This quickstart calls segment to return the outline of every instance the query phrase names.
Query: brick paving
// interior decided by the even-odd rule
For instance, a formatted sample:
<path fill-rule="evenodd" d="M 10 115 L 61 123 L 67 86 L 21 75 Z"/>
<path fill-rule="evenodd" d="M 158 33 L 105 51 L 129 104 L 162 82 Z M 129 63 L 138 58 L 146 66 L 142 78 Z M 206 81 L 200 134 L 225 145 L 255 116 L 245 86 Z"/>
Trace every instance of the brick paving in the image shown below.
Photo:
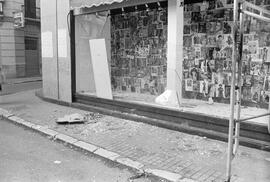
<path fill-rule="evenodd" d="M 24 92 L 4 97 L 0 97 L 1 107 L 30 122 L 42 125 L 68 135 L 106 149 L 144 164 L 145 168 L 149 168 L 165 170 L 177 173 L 186 178 L 190 178 L 200 182 L 215 181 L 224 181 L 225 177 L 226 152 L 227 144 L 223 142 L 217 141 L 202 137 L 182 133 L 145 124 L 103 115 L 97 115 L 84 124 L 59 125 L 54 122 L 58 117 L 62 117 L 67 114 L 77 113 L 84 114 L 89 114 L 89 112 L 83 111 L 78 109 L 61 106 L 45 102 L 35 97 L 33 91 L 29 92 Z M 234 162 L 233 178 L 232 181 L 270 181 L 270 162 L 264 159 L 270 158 L 270 153 L 241 146 Z M 256 161 L 257 166 L 253 166 L 254 161 Z"/>

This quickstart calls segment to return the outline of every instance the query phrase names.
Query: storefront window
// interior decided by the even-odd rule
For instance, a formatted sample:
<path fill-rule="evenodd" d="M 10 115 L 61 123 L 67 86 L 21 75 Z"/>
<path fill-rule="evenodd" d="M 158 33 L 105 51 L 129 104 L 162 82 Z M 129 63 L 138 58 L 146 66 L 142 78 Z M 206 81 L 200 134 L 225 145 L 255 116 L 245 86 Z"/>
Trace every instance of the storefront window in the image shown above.
<path fill-rule="evenodd" d="M 110 63 L 110 19 L 107 12 L 100 12 L 98 13 L 82 15 L 75 16 L 75 30 L 76 52 L 76 92 L 91 95 L 95 95 L 96 90 L 95 89 L 93 70 L 91 56 L 90 51 L 89 40 L 94 39 L 100 38 L 104 38 L 106 42 L 106 48 L 109 61 Z"/>
<path fill-rule="evenodd" d="M 206 1 L 208 2 L 189 4 L 185 5 L 184 20 L 185 20 L 184 31 L 184 47 L 183 76 L 184 80 L 183 87 L 183 98 L 198 99 L 207 100 L 210 96 L 217 102 L 229 103 L 230 91 L 232 56 L 233 41 L 232 37 L 233 15 L 233 1 Z M 244 24 L 245 24 L 243 55 L 242 89 L 242 98 L 246 104 L 251 103 L 264 103 L 268 102 L 268 97 L 265 92 L 269 90 L 269 84 L 270 46 L 270 25 L 257 19 L 245 16 Z M 265 7 L 265 5 L 257 4 L 257 1 L 252 3 Z"/>
<path fill-rule="evenodd" d="M 135 6 L 133 11 L 120 13 L 111 15 L 111 79 L 113 92 L 116 98 L 124 98 L 128 100 L 141 100 L 153 102 L 155 97 L 164 92 L 166 85 L 166 64 L 167 60 L 166 56 L 167 48 L 167 8 L 160 8 L 146 9 L 145 7 L 141 10 Z"/>

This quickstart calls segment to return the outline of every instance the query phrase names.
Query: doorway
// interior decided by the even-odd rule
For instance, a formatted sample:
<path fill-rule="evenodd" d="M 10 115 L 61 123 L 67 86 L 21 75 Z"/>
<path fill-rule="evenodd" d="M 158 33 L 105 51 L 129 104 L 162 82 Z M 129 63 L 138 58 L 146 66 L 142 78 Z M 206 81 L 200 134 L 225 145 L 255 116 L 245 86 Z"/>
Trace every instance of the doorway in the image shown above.
<path fill-rule="evenodd" d="M 36 76 L 40 76 L 39 55 L 38 42 L 38 38 L 34 37 L 25 37 L 25 59 L 26 63 L 25 68 L 25 76 L 28 77 Z"/>

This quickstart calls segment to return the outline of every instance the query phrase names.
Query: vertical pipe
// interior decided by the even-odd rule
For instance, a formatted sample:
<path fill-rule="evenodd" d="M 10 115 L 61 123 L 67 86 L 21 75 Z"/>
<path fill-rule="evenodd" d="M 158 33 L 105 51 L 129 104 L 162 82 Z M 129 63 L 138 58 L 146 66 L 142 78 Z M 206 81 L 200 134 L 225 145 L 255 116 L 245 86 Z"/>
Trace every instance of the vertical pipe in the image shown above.
<path fill-rule="evenodd" d="M 241 104 L 242 86 L 242 56 L 243 38 L 243 31 L 244 25 L 243 21 L 244 15 L 241 11 L 240 13 L 239 18 L 239 25 L 240 29 L 239 32 L 239 36 L 238 53 L 239 53 L 238 58 L 238 73 L 237 84 L 238 88 L 237 93 L 237 106 L 236 110 L 237 114 L 236 116 L 236 120 L 238 120 L 240 119 L 241 111 Z M 233 152 L 233 155 L 236 155 L 237 149 L 239 145 L 240 127 L 240 122 L 237 122 L 235 126 L 235 140 Z M 240 4 L 240 5 L 239 9 L 242 10 L 243 8 L 243 4 Z"/>
<path fill-rule="evenodd" d="M 233 139 L 234 119 L 234 114 L 235 94 L 235 75 L 236 67 L 237 51 L 236 36 L 237 30 L 238 10 L 238 0 L 234 0 L 234 10 L 233 8 L 234 14 L 233 33 L 233 38 L 234 42 L 233 46 L 232 73 L 232 77 L 230 95 L 230 112 L 228 138 L 227 160 L 226 169 L 226 181 L 229 182 L 230 182 L 231 176 L 231 166 L 233 150 Z"/>
<path fill-rule="evenodd" d="M 74 12 L 72 9 L 70 12 L 70 21 L 69 25 L 70 29 L 70 38 L 71 60 L 71 86 L 72 102 L 76 101 L 75 100 L 75 96 L 74 98 L 76 91 L 76 63 L 75 46 L 75 21 Z"/>
<path fill-rule="evenodd" d="M 268 127 L 268 132 L 270 135 L 270 116 L 269 114 Z M 270 93 L 268 96 L 269 100 L 268 99 L 269 104 L 268 107 L 268 111 L 270 114 Z"/>
<path fill-rule="evenodd" d="M 60 92 L 59 87 L 60 89 L 59 82 L 59 65 L 58 50 L 58 4 L 57 2 L 58 0 L 55 1 L 56 11 L 56 54 L 57 70 L 57 97 L 59 101 L 60 97 Z"/>

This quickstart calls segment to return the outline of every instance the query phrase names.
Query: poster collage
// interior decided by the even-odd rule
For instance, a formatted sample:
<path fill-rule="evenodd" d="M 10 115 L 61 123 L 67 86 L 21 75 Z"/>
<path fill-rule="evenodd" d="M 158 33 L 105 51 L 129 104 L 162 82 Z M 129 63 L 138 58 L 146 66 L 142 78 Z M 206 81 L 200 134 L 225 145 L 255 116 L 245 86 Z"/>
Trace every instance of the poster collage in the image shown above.
<path fill-rule="evenodd" d="M 153 95 L 159 95 L 165 90 L 166 84 L 166 65 L 167 57 L 166 59 L 167 41 L 167 8 L 163 8 L 160 10 L 156 9 L 142 10 L 138 10 L 131 12 L 124 12 L 121 14 L 111 15 L 111 79 L 113 91 L 129 92 L 150 94 Z"/>
<path fill-rule="evenodd" d="M 203 100 L 211 97 L 218 102 L 225 102 L 229 100 L 230 94 L 231 70 L 232 64 L 233 42 L 232 32 L 233 20 L 233 0 L 212 0 L 201 3 L 186 4 L 184 10 L 184 41 L 183 82 L 183 97 Z M 268 102 L 268 96 L 270 76 L 270 24 L 251 17 L 245 16 L 244 23 L 243 60 L 242 67 L 243 71 L 241 75 L 242 81 L 242 99 L 248 101 L 257 102 Z M 267 8 L 270 4 L 270 0 L 250 0 L 251 3 Z"/>

